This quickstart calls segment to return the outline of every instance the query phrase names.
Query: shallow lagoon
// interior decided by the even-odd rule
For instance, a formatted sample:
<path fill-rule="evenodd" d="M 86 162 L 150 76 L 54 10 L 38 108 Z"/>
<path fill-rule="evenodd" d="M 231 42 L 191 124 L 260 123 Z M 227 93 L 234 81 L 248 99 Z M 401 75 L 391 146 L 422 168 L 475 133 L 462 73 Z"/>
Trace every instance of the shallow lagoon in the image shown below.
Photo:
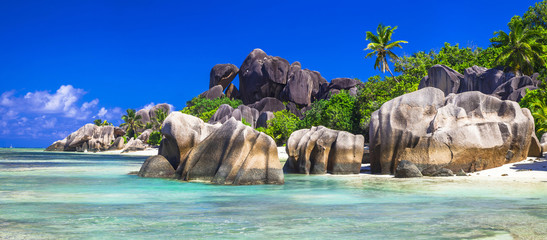
<path fill-rule="evenodd" d="M 232 238 L 317 239 L 333 238 L 346 239 L 450 239 L 460 238 L 475 239 L 547 238 L 547 183 L 494 182 L 485 180 L 430 178 L 403 180 L 368 175 L 340 176 L 319 176 L 285 175 L 285 185 L 238 186 L 219 186 L 200 183 L 188 183 L 159 179 L 144 179 L 126 173 L 138 170 L 146 157 L 43 152 L 38 149 L 0 149 L 0 239 L 128 239 L 171 239 L 180 238 L 205 239 Z"/>

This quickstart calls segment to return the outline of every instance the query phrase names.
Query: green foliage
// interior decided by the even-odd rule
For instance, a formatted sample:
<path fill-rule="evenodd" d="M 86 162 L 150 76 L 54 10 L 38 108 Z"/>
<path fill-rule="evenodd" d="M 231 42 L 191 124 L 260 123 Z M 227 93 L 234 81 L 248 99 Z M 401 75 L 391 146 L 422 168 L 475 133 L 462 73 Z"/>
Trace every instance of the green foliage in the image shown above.
<path fill-rule="evenodd" d="M 219 98 L 212 100 L 202 97 L 198 96 L 187 102 L 187 106 L 180 112 L 201 118 L 205 122 L 209 121 L 219 107 L 219 106 L 223 104 L 227 104 L 236 109 L 238 106 L 243 104 L 241 100 L 235 99 L 233 100 L 225 97 Z"/>
<path fill-rule="evenodd" d="M 352 96 L 346 91 L 342 90 L 339 94 L 333 95 L 330 99 L 317 101 L 313 103 L 310 110 L 306 111 L 304 117 L 297 127 L 302 128 L 310 128 L 313 126 L 317 126 L 322 125 L 331 129 L 340 130 L 351 132 L 358 130 L 358 112 L 356 106 L 356 98 Z"/>
<path fill-rule="evenodd" d="M 160 108 L 155 111 L 155 117 L 152 119 L 153 127 L 156 130 L 161 130 L 161 127 L 164 121 L 167 117 L 167 112 L 166 112 L 162 109 Z"/>
<path fill-rule="evenodd" d="M 391 42 L 391 38 L 393 33 L 397 28 L 397 26 L 391 28 L 391 26 L 385 26 L 380 23 L 377 28 L 376 35 L 369 31 L 366 32 L 366 40 L 370 42 L 365 50 L 373 50 L 364 57 L 367 58 L 376 56 L 376 60 L 374 66 L 375 69 L 380 69 L 384 74 L 386 70 L 393 76 L 393 74 L 389 67 L 387 60 L 388 56 L 394 60 L 399 58 L 390 50 L 396 47 L 402 48 L 401 43 L 409 43 L 402 40 Z"/>
<path fill-rule="evenodd" d="M 300 120 L 296 115 L 287 110 L 283 110 L 274 113 L 274 118 L 267 121 L 267 128 L 262 128 L 262 127 L 255 129 L 265 133 L 274 139 L 277 145 L 279 146 L 286 142 L 292 133 L 293 132 L 298 129 L 298 124 Z"/>
<path fill-rule="evenodd" d="M 114 124 L 107 122 L 107 120 L 104 120 L 104 121 L 101 119 L 96 119 L 92 122 L 97 126 L 111 126 Z"/>
<path fill-rule="evenodd" d="M 242 118 L 241 121 L 244 125 L 252 127 L 252 125 L 248 122 L 247 122 L 245 118 Z"/>
<path fill-rule="evenodd" d="M 127 141 L 127 136 L 122 136 L 124 140 L 124 144 L 127 144 L 128 140 Z"/>
<path fill-rule="evenodd" d="M 152 145 L 156 146 L 160 145 L 162 139 L 162 135 L 161 132 L 157 131 L 153 131 L 150 135 L 148 141 L 149 144 Z"/>
<path fill-rule="evenodd" d="M 532 28 L 540 27 L 547 28 L 547 0 L 544 0 L 544 1 L 536 3 L 534 6 L 530 6 L 528 10 L 524 13 L 523 18 L 523 22 L 527 27 Z"/>
<path fill-rule="evenodd" d="M 545 68 L 545 60 L 547 52 L 547 48 L 544 44 L 546 40 L 545 32 L 540 29 L 530 29 L 526 27 L 521 17 L 519 16 L 514 16 L 508 24 L 510 31 L 509 35 L 503 31 L 498 31 L 494 33 L 496 37 L 492 39 L 493 46 L 501 49 L 501 52 L 494 62 L 513 70 L 517 76 L 521 72 L 527 75 L 531 75 L 535 72 Z"/>
<path fill-rule="evenodd" d="M 547 132 L 547 91 L 544 85 L 538 89 L 531 91 L 527 90 L 526 94 L 523 98 L 519 103 L 521 107 L 529 108 L 534 118 L 536 133 L 539 139 L 545 133 Z"/>
<path fill-rule="evenodd" d="M 125 122 L 120 125 L 121 126 L 128 126 L 126 134 L 127 136 L 136 138 L 138 135 L 136 131 L 136 129 L 144 127 L 141 121 L 142 117 L 143 116 L 137 115 L 136 116 L 136 111 L 133 109 L 128 109 L 126 110 L 127 114 L 122 116 L 122 120 Z"/>

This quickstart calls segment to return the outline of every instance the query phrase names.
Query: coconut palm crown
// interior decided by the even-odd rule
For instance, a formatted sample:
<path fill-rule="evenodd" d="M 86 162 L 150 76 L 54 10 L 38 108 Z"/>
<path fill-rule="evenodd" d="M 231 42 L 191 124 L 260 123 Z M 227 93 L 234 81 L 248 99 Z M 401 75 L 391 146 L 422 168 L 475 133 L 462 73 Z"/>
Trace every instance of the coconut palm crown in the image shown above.
<path fill-rule="evenodd" d="M 519 16 L 515 16 L 508 25 L 511 32 L 508 34 L 501 30 L 494 33 L 495 37 L 493 38 L 492 42 L 495 47 L 501 47 L 502 51 L 495 61 L 498 64 L 506 68 L 510 68 L 518 76 L 520 72 L 527 75 L 533 74 L 534 70 L 534 66 L 544 66 L 545 62 L 543 58 L 547 52 L 546 50 L 546 46 L 542 44 L 544 36 L 537 30 L 526 28 Z"/>
<path fill-rule="evenodd" d="M 127 131 L 127 136 L 132 137 L 136 138 L 137 136 L 137 128 L 142 128 L 143 126 L 142 121 L 141 123 L 142 116 L 140 115 L 136 115 L 136 113 L 134 109 L 126 109 L 127 115 L 122 115 L 122 120 L 126 121 L 119 126 L 128 126 Z"/>
<path fill-rule="evenodd" d="M 391 28 L 391 26 L 385 26 L 380 23 L 377 29 L 377 35 L 376 35 L 369 31 L 366 32 L 366 40 L 370 42 L 364 50 L 373 50 L 364 57 L 367 58 L 376 56 L 376 60 L 374 66 L 375 69 L 380 69 L 384 74 L 386 70 L 397 80 L 390 69 L 388 63 L 387 58 L 388 56 L 394 60 L 398 59 L 398 56 L 393 53 L 391 49 L 397 47 L 402 48 L 401 43 L 409 43 L 402 40 L 391 42 L 391 38 L 393 33 L 397 28 L 397 26 Z"/>

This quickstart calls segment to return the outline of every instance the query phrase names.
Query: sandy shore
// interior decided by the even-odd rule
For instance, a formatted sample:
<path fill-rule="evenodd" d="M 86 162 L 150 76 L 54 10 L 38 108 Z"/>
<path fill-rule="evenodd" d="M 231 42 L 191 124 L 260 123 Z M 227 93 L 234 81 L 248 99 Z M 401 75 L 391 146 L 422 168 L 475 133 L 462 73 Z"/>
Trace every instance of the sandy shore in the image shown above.
<path fill-rule="evenodd" d="M 122 150 L 118 150 L 106 151 L 94 153 L 93 152 L 89 152 L 87 153 L 96 154 L 116 155 L 138 156 L 151 156 L 158 155 L 158 148 L 147 148 L 147 149 L 142 151 L 138 151 L 122 153 Z"/>

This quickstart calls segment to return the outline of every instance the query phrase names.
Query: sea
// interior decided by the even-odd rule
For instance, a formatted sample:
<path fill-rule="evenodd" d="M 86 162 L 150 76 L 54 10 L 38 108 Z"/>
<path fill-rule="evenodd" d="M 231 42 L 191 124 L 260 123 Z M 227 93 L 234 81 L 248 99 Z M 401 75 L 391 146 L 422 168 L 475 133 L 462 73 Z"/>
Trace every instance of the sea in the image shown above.
<path fill-rule="evenodd" d="M 285 175 L 285 185 L 224 186 L 195 182 L 182 182 L 174 180 L 143 178 L 128 173 L 139 170 L 146 157 L 76 153 L 46 152 L 41 149 L 0 148 L 0 239 L 384 239 L 547 239 L 547 182 L 526 183 L 506 181 L 502 182 L 478 180 L 465 177 L 458 179 L 446 178 L 395 179 L 388 176 L 373 176 L 366 174 L 345 176 L 329 175 Z"/>

